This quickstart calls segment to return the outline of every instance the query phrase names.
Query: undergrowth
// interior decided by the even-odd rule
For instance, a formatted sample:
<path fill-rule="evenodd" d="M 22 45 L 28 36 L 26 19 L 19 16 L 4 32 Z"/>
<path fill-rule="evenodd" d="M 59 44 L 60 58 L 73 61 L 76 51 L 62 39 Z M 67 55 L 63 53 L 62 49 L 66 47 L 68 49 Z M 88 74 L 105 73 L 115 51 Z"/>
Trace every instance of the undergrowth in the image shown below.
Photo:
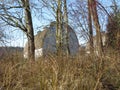
<path fill-rule="evenodd" d="M 75 58 L 67 57 L 54 56 L 50 55 L 49 57 L 42 58 L 42 57 L 38 59 L 38 60 L 34 62 L 30 62 L 29 60 L 24 60 L 23 58 L 12 56 L 8 58 L 7 57 L 2 60 L 0 60 L 0 90 L 120 90 L 120 61 L 119 54 L 113 53 L 111 54 L 109 54 L 103 57 L 98 57 L 94 55 L 90 55 L 84 56 L 86 55 L 79 56 Z"/>

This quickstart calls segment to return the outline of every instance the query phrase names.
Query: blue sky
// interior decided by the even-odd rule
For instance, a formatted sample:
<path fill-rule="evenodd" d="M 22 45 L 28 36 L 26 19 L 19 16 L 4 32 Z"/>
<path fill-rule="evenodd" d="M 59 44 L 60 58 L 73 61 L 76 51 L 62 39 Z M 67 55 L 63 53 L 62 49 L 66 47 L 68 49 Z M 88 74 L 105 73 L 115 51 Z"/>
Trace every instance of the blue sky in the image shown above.
<path fill-rule="evenodd" d="M 24 46 L 27 39 L 25 35 L 22 31 L 18 30 L 15 29 L 15 28 L 9 27 L 11 28 L 7 28 L 6 34 L 10 35 L 10 38 L 8 40 L 9 43 L 6 44 L 9 46 L 18 46 L 23 47 Z M 42 28 L 46 25 L 50 23 L 50 21 L 46 19 L 47 20 L 43 19 L 45 18 L 39 17 L 39 19 L 35 17 L 35 16 L 34 12 L 32 16 L 33 20 L 33 24 L 35 32 L 36 35 L 37 31 L 42 30 Z M 98 0 L 103 3 L 105 7 L 109 7 L 111 4 L 109 0 Z M 44 15 L 49 19 L 53 19 L 52 15 L 48 14 L 49 15 L 45 14 Z M 69 4 L 70 3 L 74 2 L 74 0 L 68 0 Z M 50 12 L 46 9 L 45 10 L 46 12 Z M 104 18 L 103 21 L 101 22 L 104 22 Z M 120 3 L 118 3 L 119 4 L 120 6 Z M 120 0 L 116 0 L 118 1 Z"/>

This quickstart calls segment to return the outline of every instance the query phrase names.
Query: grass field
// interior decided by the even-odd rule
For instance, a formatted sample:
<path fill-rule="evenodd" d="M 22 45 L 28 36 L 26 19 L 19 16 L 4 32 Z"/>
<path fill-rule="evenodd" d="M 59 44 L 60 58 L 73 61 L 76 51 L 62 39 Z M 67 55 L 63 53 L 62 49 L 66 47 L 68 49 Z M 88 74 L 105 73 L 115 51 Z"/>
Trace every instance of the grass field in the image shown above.
<path fill-rule="evenodd" d="M 103 57 L 98 57 L 94 55 L 86 55 L 88 56 L 83 55 L 79 55 L 79 57 L 71 58 L 72 57 L 67 58 L 67 57 L 54 56 L 50 55 L 49 57 L 43 58 L 39 58 L 37 61 L 33 62 L 28 61 L 30 60 L 25 60 L 17 55 L 11 55 L 8 57 L 3 58 L 5 59 L 0 60 L 0 90 L 120 90 L 120 56 L 119 54 L 115 52 L 111 52 Z"/>

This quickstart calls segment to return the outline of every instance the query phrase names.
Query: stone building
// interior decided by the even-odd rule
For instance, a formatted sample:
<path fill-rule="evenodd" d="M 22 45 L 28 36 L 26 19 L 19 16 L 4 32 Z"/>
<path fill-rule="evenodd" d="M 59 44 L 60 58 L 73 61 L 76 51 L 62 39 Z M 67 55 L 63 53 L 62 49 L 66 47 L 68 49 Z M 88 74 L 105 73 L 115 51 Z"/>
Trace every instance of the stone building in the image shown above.
<path fill-rule="evenodd" d="M 56 22 L 50 22 L 52 23 L 48 26 L 42 29 L 44 30 L 39 32 L 35 35 L 35 56 L 36 58 L 42 56 L 43 54 L 46 55 L 49 53 L 53 53 L 56 52 Z M 74 55 L 78 53 L 79 51 L 79 43 L 75 32 L 69 25 L 68 27 L 68 41 L 69 39 L 68 44 L 69 50 L 71 55 Z M 27 48 L 27 42 L 24 48 L 24 57 L 27 58 L 27 51 L 28 53 Z M 65 30 L 64 28 L 64 24 L 63 26 L 63 30 Z"/>

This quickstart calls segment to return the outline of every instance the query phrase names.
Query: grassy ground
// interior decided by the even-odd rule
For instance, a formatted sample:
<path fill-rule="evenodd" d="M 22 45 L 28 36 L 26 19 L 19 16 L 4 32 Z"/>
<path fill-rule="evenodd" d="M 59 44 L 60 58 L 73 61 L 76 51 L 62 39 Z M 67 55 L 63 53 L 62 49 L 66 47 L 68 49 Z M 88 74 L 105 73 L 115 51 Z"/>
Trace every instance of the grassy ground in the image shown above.
<path fill-rule="evenodd" d="M 52 55 L 46 58 L 41 58 L 35 62 L 32 62 L 24 60 L 20 57 L 15 55 L 8 57 L 4 58 L 4 60 L 0 60 L 0 90 L 120 90 L 120 61 L 119 54 L 114 52 L 112 52 L 103 57 L 98 57 L 94 55 L 86 55 L 88 56 L 83 55 L 75 58 L 68 58 L 64 57 L 52 56 Z"/>

